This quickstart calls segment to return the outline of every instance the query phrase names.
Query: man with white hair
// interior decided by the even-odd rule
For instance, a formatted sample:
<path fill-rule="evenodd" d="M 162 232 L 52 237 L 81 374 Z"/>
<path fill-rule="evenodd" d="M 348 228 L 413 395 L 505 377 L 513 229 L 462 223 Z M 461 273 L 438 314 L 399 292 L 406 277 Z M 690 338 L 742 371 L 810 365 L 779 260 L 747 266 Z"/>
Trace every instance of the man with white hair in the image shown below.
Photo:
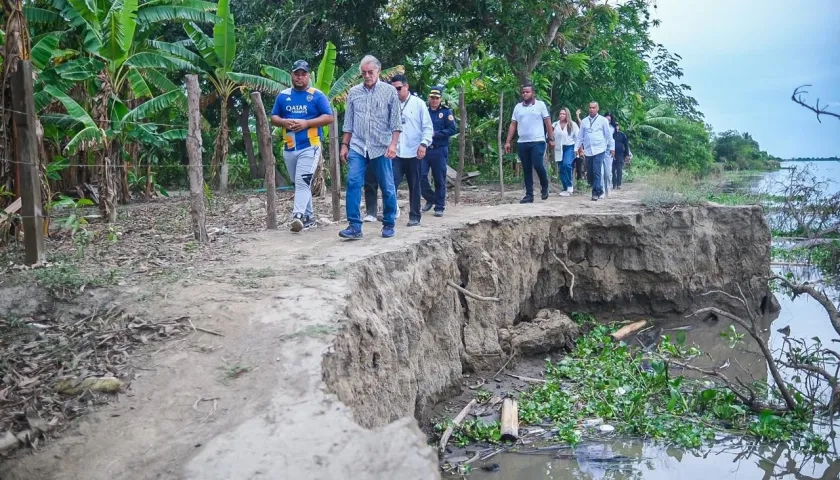
<path fill-rule="evenodd" d="M 605 163 L 605 156 L 608 150 L 613 159 L 615 155 L 615 144 L 608 120 L 599 114 L 599 104 L 593 100 L 589 105 L 589 115 L 580 121 L 580 129 L 576 145 L 576 151 L 583 151 L 586 156 L 586 166 L 592 188 L 592 201 L 596 201 L 604 196 L 604 186 L 602 176 L 602 169 Z"/>
<path fill-rule="evenodd" d="M 346 214 L 349 226 L 338 234 L 344 239 L 361 239 L 363 235 L 360 203 L 367 168 L 372 168 L 376 174 L 376 179 L 382 191 L 383 205 L 382 236 L 386 238 L 393 237 L 397 204 L 395 184 L 391 160 L 396 157 L 399 138 L 402 128 L 399 97 L 396 89 L 386 82 L 380 81 L 381 63 L 375 57 L 368 55 L 359 63 L 364 83 L 352 87 L 348 94 L 340 153 L 341 161 L 348 163 L 346 203 Z"/>

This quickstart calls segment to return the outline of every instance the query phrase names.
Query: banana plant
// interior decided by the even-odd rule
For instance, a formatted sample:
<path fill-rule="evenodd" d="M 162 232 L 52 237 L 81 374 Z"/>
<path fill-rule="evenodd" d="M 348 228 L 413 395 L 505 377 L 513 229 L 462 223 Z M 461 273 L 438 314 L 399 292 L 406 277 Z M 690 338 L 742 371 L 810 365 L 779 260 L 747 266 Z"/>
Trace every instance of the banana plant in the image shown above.
<path fill-rule="evenodd" d="M 228 186 L 228 165 L 227 161 L 229 144 L 228 109 L 228 101 L 232 94 L 244 84 L 261 81 L 259 76 L 232 71 L 237 48 L 234 16 L 230 9 L 230 0 L 219 0 L 216 6 L 216 15 L 212 39 L 193 23 L 185 23 L 184 29 L 191 43 L 200 56 L 200 65 L 208 82 L 213 86 L 220 103 L 220 123 L 214 146 L 214 152 L 211 167 L 211 177 L 219 174 L 218 186 L 221 191 L 226 191 Z"/>
<path fill-rule="evenodd" d="M 52 10 L 30 9 L 28 14 L 37 22 L 47 23 L 54 22 L 54 13 L 60 17 L 65 30 L 52 32 L 39 36 L 32 49 L 32 62 L 39 72 L 35 107 L 41 110 L 56 102 L 62 105 L 66 113 L 51 113 L 41 116 L 45 124 L 68 129 L 71 138 L 63 150 L 70 155 L 82 150 L 95 154 L 103 182 L 99 187 L 100 208 L 104 216 L 111 221 L 116 220 L 116 202 L 123 190 L 119 188 L 126 175 L 117 174 L 121 158 L 121 146 L 129 133 L 140 128 L 153 129 L 145 120 L 162 111 L 186 104 L 183 91 L 167 78 L 165 72 L 184 71 L 197 71 L 198 67 L 188 60 L 190 51 L 182 46 L 153 40 L 152 35 L 158 24 L 175 22 L 214 22 L 215 18 L 206 4 L 192 0 L 155 0 L 139 5 L 137 0 L 106 0 L 97 3 L 73 0 L 51 0 Z"/>

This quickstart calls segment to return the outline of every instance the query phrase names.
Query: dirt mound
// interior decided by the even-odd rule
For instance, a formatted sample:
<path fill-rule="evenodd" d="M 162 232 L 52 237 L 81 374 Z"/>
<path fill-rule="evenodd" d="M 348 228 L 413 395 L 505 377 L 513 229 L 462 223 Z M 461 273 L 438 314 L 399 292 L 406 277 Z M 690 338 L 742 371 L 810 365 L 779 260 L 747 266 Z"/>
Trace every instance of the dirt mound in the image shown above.
<path fill-rule="evenodd" d="M 569 316 L 557 310 L 544 309 L 539 311 L 535 318 L 531 321 L 524 321 L 507 329 L 499 329 L 499 335 L 500 343 L 503 349 L 510 353 L 515 352 L 522 355 L 530 356 L 557 350 L 567 350 L 573 348 L 575 339 L 580 336 L 579 327 Z"/>

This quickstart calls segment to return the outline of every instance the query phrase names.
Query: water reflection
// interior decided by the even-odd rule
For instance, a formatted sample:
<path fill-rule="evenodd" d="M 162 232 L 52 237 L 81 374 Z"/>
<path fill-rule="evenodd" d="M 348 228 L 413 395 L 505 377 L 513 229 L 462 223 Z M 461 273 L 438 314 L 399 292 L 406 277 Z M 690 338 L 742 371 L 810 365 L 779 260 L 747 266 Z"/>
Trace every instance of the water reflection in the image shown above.
<path fill-rule="evenodd" d="M 589 480 L 636 480 L 782 479 L 837 479 L 840 474 L 840 458 L 809 457 L 791 452 L 785 445 L 764 445 L 753 442 L 739 441 L 722 442 L 713 447 L 690 452 L 679 449 L 663 448 L 633 440 L 615 440 L 608 442 L 578 447 L 585 453 L 573 454 L 568 450 L 559 450 L 554 455 L 536 454 L 525 449 L 519 453 L 503 453 L 477 465 L 469 479 L 493 480 L 568 480 L 572 479 Z M 497 470 L 488 473 L 484 468 Z"/>

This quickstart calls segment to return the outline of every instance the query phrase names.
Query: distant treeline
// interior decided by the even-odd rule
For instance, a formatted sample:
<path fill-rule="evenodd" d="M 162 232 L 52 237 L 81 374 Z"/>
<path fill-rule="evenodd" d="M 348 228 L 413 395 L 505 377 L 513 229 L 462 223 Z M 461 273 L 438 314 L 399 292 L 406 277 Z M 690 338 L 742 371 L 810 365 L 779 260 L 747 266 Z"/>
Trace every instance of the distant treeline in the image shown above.
<path fill-rule="evenodd" d="M 823 157 L 819 158 L 813 157 L 803 157 L 799 158 L 795 158 L 787 159 L 785 161 L 808 162 L 813 162 L 834 161 L 840 161 L 840 157 Z"/>

